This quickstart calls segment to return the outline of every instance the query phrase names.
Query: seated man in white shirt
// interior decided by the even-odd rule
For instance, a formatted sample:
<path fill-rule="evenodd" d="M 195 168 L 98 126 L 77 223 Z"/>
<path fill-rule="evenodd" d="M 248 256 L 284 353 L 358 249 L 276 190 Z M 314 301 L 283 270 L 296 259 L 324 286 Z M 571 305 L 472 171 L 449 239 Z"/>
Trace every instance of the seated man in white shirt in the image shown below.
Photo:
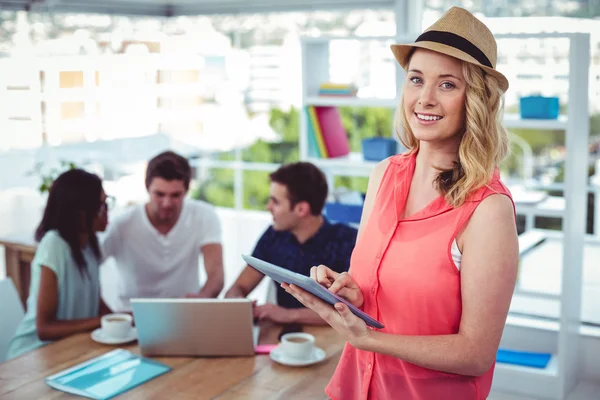
<path fill-rule="evenodd" d="M 137 297 L 168 298 L 179 297 L 198 297 L 215 298 L 223 289 L 224 279 L 220 221 L 212 205 L 205 202 L 186 198 L 191 176 L 191 167 L 185 158 L 168 150 L 156 156 L 148 163 L 145 182 L 149 197 L 148 203 L 134 206 L 111 222 L 102 243 L 102 251 L 105 258 L 111 257 L 115 259 L 118 278 L 116 284 L 117 304 L 112 304 L 116 311 L 131 311 L 130 299 Z M 198 265 L 200 253 L 203 257 L 207 278 L 205 285 L 200 290 Z"/>

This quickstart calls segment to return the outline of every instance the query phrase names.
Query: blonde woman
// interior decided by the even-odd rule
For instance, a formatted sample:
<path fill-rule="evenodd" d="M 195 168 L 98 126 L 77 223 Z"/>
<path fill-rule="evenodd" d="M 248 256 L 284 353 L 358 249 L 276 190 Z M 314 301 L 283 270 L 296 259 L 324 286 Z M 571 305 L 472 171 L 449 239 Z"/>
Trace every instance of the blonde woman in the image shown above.
<path fill-rule="evenodd" d="M 415 43 L 391 46 L 395 57 L 407 73 L 401 103 L 397 112 L 400 138 L 409 151 L 385 160 L 375 168 L 370 179 L 356 246 L 351 259 L 350 273 L 339 274 L 322 265 L 312 268 L 311 277 L 383 323 L 384 329 L 370 329 L 341 302 L 332 307 L 294 286 L 282 285 L 301 302 L 315 311 L 347 340 L 339 365 L 325 392 L 333 399 L 486 399 L 490 391 L 496 355 L 516 281 L 518 257 L 518 247 L 514 205 L 509 192 L 499 179 L 498 165 L 508 153 L 507 134 L 500 122 L 503 105 L 503 93 L 509 88 L 506 78 L 496 70 L 496 43 L 490 30 L 465 9 L 453 7 L 419 37 Z"/>

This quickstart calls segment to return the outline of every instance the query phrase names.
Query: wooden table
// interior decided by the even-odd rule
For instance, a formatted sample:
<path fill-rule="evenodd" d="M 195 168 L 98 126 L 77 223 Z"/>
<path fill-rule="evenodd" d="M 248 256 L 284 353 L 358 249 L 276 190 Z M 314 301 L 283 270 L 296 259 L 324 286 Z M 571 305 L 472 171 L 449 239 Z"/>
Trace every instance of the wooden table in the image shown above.
<path fill-rule="evenodd" d="M 11 278 L 16 288 L 24 307 L 26 308 L 26 302 L 29 294 L 30 276 L 30 265 L 34 257 L 37 246 L 33 239 L 27 240 L 23 238 L 0 238 L 0 245 L 4 246 L 5 250 L 5 259 L 6 273 L 7 277 Z"/>
<path fill-rule="evenodd" d="M 332 328 L 307 326 L 302 330 L 316 336 L 316 345 L 325 350 L 327 356 L 323 362 L 308 367 L 289 367 L 275 363 L 266 354 L 252 357 L 210 358 L 158 357 L 155 359 L 173 367 L 171 371 L 129 391 L 118 397 L 125 399 L 259 399 L 327 399 L 324 390 L 336 367 L 344 344 L 343 340 Z M 116 348 L 94 342 L 88 333 L 73 336 L 48 345 L 0 365 L 0 399 L 71 399 L 76 397 L 50 388 L 44 381 L 45 377 L 102 354 Z M 267 325 L 261 331 L 259 343 L 277 343 L 280 326 Z M 139 349 L 136 342 L 130 345 L 118 346 L 139 354 Z"/>

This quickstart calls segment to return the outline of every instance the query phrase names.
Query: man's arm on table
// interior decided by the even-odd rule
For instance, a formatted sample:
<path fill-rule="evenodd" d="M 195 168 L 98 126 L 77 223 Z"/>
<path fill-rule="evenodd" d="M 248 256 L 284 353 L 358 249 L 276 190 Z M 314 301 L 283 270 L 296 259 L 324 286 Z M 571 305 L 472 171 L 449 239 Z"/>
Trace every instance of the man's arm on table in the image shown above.
<path fill-rule="evenodd" d="M 226 293 L 224 298 L 245 298 L 251 292 L 255 289 L 264 277 L 262 273 L 251 267 L 246 265 L 239 276 L 235 282 L 231 287 Z"/>
<path fill-rule="evenodd" d="M 315 312 L 306 308 L 285 308 L 275 304 L 268 303 L 254 308 L 254 317 L 260 320 L 268 320 L 281 324 L 296 322 L 296 323 L 314 325 L 323 325 L 327 323 Z M 247 265 L 231 288 L 227 292 L 225 298 L 244 298 L 255 289 L 264 277 L 264 274 Z"/>
<path fill-rule="evenodd" d="M 222 245 L 219 243 L 210 243 L 212 244 L 207 244 L 202 247 L 202 252 L 204 260 L 204 265 L 207 276 L 206 282 L 196 297 L 203 298 L 216 298 L 220 293 L 223 288 L 224 284 L 223 258 L 222 251 Z"/>
<path fill-rule="evenodd" d="M 262 320 L 269 320 L 281 324 L 298 323 L 304 325 L 328 325 L 317 313 L 310 309 L 302 307 L 303 308 L 287 308 L 274 304 L 268 303 L 263 305 L 255 307 L 254 314 L 255 318 Z"/>

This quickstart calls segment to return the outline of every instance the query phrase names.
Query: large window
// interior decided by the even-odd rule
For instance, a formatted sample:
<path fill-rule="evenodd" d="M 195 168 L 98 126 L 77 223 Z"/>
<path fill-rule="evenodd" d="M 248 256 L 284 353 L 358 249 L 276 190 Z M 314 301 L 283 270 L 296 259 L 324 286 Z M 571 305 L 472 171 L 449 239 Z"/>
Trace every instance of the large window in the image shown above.
<path fill-rule="evenodd" d="M 231 65 L 230 71 L 235 74 L 239 92 L 243 94 L 244 124 L 228 135 L 239 137 L 239 146 L 232 152 L 221 153 L 217 151 L 200 157 L 206 161 L 199 161 L 200 169 L 210 169 L 214 163 L 232 168 L 234 182 L 230 187 L 214 183 L 223 192 L 216 197 L 203 197 L 219 205 L 226 206 L 217 199 L 227 199 L 226 192 L 234 197 L 233 206 L 239 208 L 263 210 L 268 200 L 268 173 L 274 170 L 281 164 L 300 160 L 299 143 L 301 89 L 300 35 L 330 34 L 344 36 L 354 34 L 374 34 L 373 29 L 382 34 L 392 34 L 395 28 L 392 12 L 387 11 L 357 11 L 353 12 L 336 12 L 292 13 L 234 16 L 216 16 L 210 19 L 216 30 L 231 39 L 238 61 L 243 60 L 244 64 Z M 391 110 L 365 110 L 349 108 L 341 108 L 344 125 L 349 135 L 352 151 L 360 151 L 360 138 L 374 135 L 391 136 L 393 114 Z M 395 82 L 376 82 L 380 76 L 369 75 L 368 60 L 364 60 L 361 78 L 371 84 L 371 91 L 394 91 Z M 366 179 L 348 176 L 335 178 L 335 186 L 366 191 Z M 339 63 L 332 71 L 332 76 L 341 81 L 348 79 L 348 66 Z M 208 174 L 206 180 L 217 180 L 220 176 Z M 391 65 L 389 54 L 383 62 Z M 344 56 L 343 49 L 338 49 L 338 54 Z"/>
<path fill-rule="evenodd" d="M 173 148 L 191 159 L 195 173 L 190 195 L 221 207 L 262 211 L 268 199 L 268 174 L 283 163 L 300 160 L 299 135 L 301 111 L 301 35 L 374 36 L 394 35 L 396 29 L 393 11 L 307 12 L 167 18 L 143 18 L 84 15 L 0 12 L 0 97 L 4 106 L 0 113 L 0 171 L 11 171 L 0 179 L 0 191 L 23 185 L 35 190 L 40 178 L 26 174 L 38 161 L 58 165 L 61 159 L 101 171 L 120 201 L 135 202 L 145 197 L 143 183 L 132 185 L 127 182 L 141 182 L 146 160 L 163 149 Z M 556 30 L 592 32 L 590 153 L 592 161 L 600 157 L 600 44 L 595 34 L 597 21 L 588 18 L 600 15 L 600 1 L 542 1 L 526 3 L 510 0 L 480 0 L 464 1 L 425 0 L 423 26 L 428 26 L 452 5 L 459 4 L 480 15 L 495 34 Z M 568 75 L 568 47 L 563 39 L 499 39 L 498 69 L 507 75 L 512 86 L 506 96 L 506 114 L 518 115 L 521 97 L 539 94 L 561 98 L 561 115 L 567 112 Z M 510 129 L 513 153 L 501 167 L 507 182 L 546 192 L 560 209 L 563 192 L 565 135 L 562 129 Z M 331 77 L 340 81 L 358 81 L 371 96 L 392 97 L 399 82 L 385 77 L 393 75 L 394 61 L 386 46 L 357 47 L 335 47 L 331 52 Z M 352 152 L 359 152 L 364 137 L 393 135 L 393 108 L 339 107 Z M 533 300 L 517 304 L 520 312 L 555 317 L 560 272 L 553 268 L 541 273 L 533 268 L 521 273 L 523 289 L 546 297 L 549 307 L 535 308 Z M 600 311 L 593 309 L 590 294 L 600 286 L 596 267 L 586 265 L 583 314 L 586 321 L 600 324 Z M 559 231 L 563 220 L 552 211 L 518 218 L 520 233 L 532 227 Z M 366 192 L 367 177 L 348 174 L 333 178 L 334 188 Z M 598 193 L 590 187 L 588 206 L 588 233 L 597 235 Z M 551 279 L 547 285 L 536 284 L 540 273 Z M 591 163 L 589 175 L 598 174 L 595 164 Z"/>

